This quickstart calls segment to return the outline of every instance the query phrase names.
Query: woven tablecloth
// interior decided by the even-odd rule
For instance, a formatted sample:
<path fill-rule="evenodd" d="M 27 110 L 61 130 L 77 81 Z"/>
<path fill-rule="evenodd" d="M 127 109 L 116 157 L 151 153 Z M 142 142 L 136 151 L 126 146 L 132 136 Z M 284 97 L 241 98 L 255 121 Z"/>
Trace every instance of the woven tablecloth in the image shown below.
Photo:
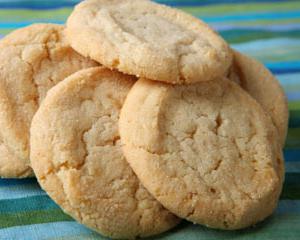
<path fill-rule="evenodd" d="M 166 233 L 150 239 L 181 239 L 188 240 L 195 239 L 199 240 L 218 239 L 273 239 L 300 240 L 300 234 L 300 1 L 260 0 L 232 0 L 228 1 L 220 0 L 160 0 L 159 2 L 180 8 L 189 13 L 204 20 L 212 26 L 236 49 L 260 60 L 275 74 L 281 83 L 289 99 L 290 119 L 288 136 L 284 152 L 286 164 L 286 174 L 284 187 L 277 210 L 270 218 L 254 227 L 238 231 L 217 231 L 183 221 L 178 227 Z M 35 179 L 11 180 L 0 179 L 0 239 L 14 240 L 69 239 L 107 239 L 77 223 L 64 213 L 40 188 Z M 15 29 L 37 22 L 47 22 L 63 24 L 77 1 L 67 0 L 0 0 L 0 38 Z"/>

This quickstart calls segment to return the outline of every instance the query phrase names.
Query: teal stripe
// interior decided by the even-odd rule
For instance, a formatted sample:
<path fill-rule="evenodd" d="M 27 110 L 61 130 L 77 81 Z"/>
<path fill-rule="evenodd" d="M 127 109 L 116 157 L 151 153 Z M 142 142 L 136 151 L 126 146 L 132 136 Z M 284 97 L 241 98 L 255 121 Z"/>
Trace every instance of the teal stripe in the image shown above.
<path fill-rule="evenodd" d="M 291 38 L 300 38 L 300 30 L 280 31 L 255 30 L 251 30 L 247 29 L 248 30 L 240 29 L 232 29 L 230 30 L 220 31 L 221 36 L 230 43 L 238 43 L 256 40 L 259 39 L 266 39 L 282 37 Z"/>
<path fill-rule="evenodd" d="M 300 109 L 298 110 L 292 110 L 289 112 L 290 116 L 289 123 L 289 129 L 290 127 L 289 134 L 294 134 L 292 135 L 299 138 L 299 144 L 300 142 L 300 130 L 296 130 L 294 129 L 296 128 L 300 128 Z M 298 132 L 296 134 L 295 130 L 296 131 Z M 300 148 L 300 145 L 297 146 Z M 294 136 L 293 139 L 295 139 Z"/>
<path fill-rule="evenodd" d="M 161 240 L 172 240 L 176 239 L 193 240 L 217 240 L 215 239 L 230 240 L 234 239 L 241 240 L 251 240 L 256 239 L 263 240 L 267 239 L 272 240 L 280 240 L 284 239 L 291 240 L 299 240 L 300 232 L 299 224 L 300 220 L 300 215 L 294 214 L 277 214 L 260 223 L 255 226 L 243 230 L 233 231 L 226 231 L 209 229 L 203 226 L 198 225 L 194 225 L 187 222 L 183 222 L 176 228 L 166 233 L 155 238 Z"/>
<path fill-rule="evenodd" d="M 42 23 L 51 23 L 60 24 L 64 24 L 64 21 L 55 20 L 51 20 L 47 19 L 48 20 L 41 19 L 39 20 L 30 21 L 18 22 L 4 22 L 6 23 L 0 22 L 0 28 L 4 29 L 17 28 L 21 28 L 32 24 L 37 22 Z"/>
<path fill-rule="evenodd" d="M 25 179 L 0 179 L 0 187 L 3 186 L 12 186 L 19 185 L 36 184 L 37 182 L 38 181 L 34 178 L 29 178 Z"/>
<path fill-rule="evenodd" d="M 110 238 L 106 238 L 95 233 L 94 235 L 88 234 L 77 234 L 75 235 L 71 234 L 67 236 L 63 237 L 53 238 L 47 239 L 50 240 L 111 240 Z M 151 237 L 148 238 L 144 238 L 147 240 L 148 239 L 157 239 L 157 235 L 155 238 Z M 172 239 L 174 240 L 176 238 Z"/>
<path fill-rule="evenodd" d="M 14 199 L 10 199 L 0 200 L 0 215 L 6 213 L 14 213 L 32 211 L 40 210 L 59 209 L 59 207 L 51 200 L 49 196 L 45 195 L 40 195 L 42 196 L 33 196 L 24 198 Z"/>
<path fill-rule="evenodd" d="M 300 159 L 299 161 L 293 162 L 285 162 L 285 169 L 287 173 L 300 173 Z"/>
<path fill-rule="evenodd" d="M 198 17 L 209 23 L 217 22 L 234 21 L 248 21 L 260 19 L 264 19 L 271 20 L 276 19 L 274 20 L 281 19 L 299 19 L 300 17 L 300 13 L 299 9 L 294 11 L 282 12 L 283 11 L 274 12 L 256 13 L 252 13 L 244 12 L 241 14 L 231 15 L 206 17 L 202 17 L 200 13 L 200 15 L 196 14 L 196 17 Z"/>
<path fill-rule="evenodd" d="M 58 222 L 45 223 L 20 226 L 12 227 L 5 229 L 0 229 L 0 239 L 24 239 L 24 236 L 35 236 L 35 239 L 39 240 L 42 239 L 50 239 L 66 237 L 71 236 L 76 236 L 97 237 L 97 239 L 101 239 L 99 234 L 93 232 L 82 225 L 75 222 L 65 221 L 60 221 Z M 28 240 L 28 238 L 25 239 Z"/>
<path fill-rule="evenodd" d="M 295 61 L 295 62 L 299 61 L 300 51 L 300 39 L 280 38 L 275 38 L 273 39 L 268 39 L 256 40 L 243 43 L 233 44 L 232 43 L 232 47 L 237 50 L 255 58 L 263 62 L 274 62 L 279 61 L 277 62 L 291 61 L 289 62 Z"/>

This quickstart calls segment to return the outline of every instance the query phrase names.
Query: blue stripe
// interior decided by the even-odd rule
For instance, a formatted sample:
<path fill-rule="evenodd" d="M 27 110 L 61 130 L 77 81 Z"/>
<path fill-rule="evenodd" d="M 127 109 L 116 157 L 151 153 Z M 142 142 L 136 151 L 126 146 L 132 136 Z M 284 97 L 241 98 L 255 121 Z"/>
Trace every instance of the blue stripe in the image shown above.
<path fill-rule="evenodd" d="M 300 149 L 284 149 L 284 153 L 285 161 L 290 162 L 300 161 Z"/>
<path fill-rule="evenodd" d="M 296 68 L 292 69 L 294 68 L 286 69 L 277 69 L 269 68 L 272 73 L 275 74 L 279 74 L 277 75 L 281 74 L 294 73 L 300 73 L 300 69 L 298 68 Z"/>
<path fill-rule="evenodd" d="M 289 61 L 287 62 L 281 62 L 267 63 L 265 64 L 267 68 L 269 68 L 274 74 L 278 74 L 295 73 L 299 73 L 300 71 L 300 61 L 292 61 L 294 62 Z"/>
<path fill-rule="evenodd" d="M 75 5 L 80 0 L 63 0 L 59 1 L 55 0 L 51 1 L 47 0 L 43 1 L 24 1 L 20 0 L 14 1 L 6 0 L 4 1 L 0 1 L 0 8 L 17 8 L 40 9 L 49 9 L 65 7 L 71 7 Z M 154 0 L 157 2 L 165 4 L 172 6 L 203 6 L 207 5 L 226 4 L 240 4 L 256 2 L 262 3 L 263 2 L 281 2 L 284 0 L 243 0 L 245 1 L 239 0 L 200 0 L 202 1 L 196 0 L 188 0 L 184 1 L 180 0 Z M 294 1 L 296 0 L 291 0 Z"/>
<path fill-rule="evenodd" d="M 299 214 L 300 212 L 300 201 L 296 200 L 280 200 L 278 207 L 276 210 L 275 214 L 279 214 L 286 213 L 284 214 L 290 213 Z"/>
<path fill-rule="evenodd" d="M 300 69 L 300 61 L 288 61 L 286 62 L 282 62 L 266 63 L 267 67 L 277 69 L 285 68 L 290 69 Z"/>
<path fill-rule="evenodd" d="M 294 91 L 296 92 L 286 92 L 287 97 L 289 101 L 295 101 L 300 100 L 300 92 L 298 91 Z"/>
<path fill-rule="evenodd" d="M 300 87 L 298 87 L 300 82 L 300 73 L 293 73 L 289 74 L 283 74 L 276 76 L 280 82 L 283 87 L 288 86 L 294 85 L 295 87 L 297 86 L 300 90 Z"/>
<path fill-rule="evenodd" d="M 33 196 L 39 196 L 47 194 L 42 190 L 41 189 L 37 183 L 33 183 L 33 184 L 22 185 L 8 186 L 1 186 L 0 189 L 0 200 L 5 199 L 10 199 L 23 198 Z"/>
<path fill-rule="evenodd" d="M 284 59 L 288 56 L 292 56 L 292 59 L 295 59 L 295 61 L 281 62 L 271 62 L 267 63 L 273 72 L 273 73 L 278 74 L 295 73 L 300 72 L 299 67 L 299 59 L 298 55 L 300 43 L 300 39 L 282 38 L 275 38 L 271 39 L 263 39 L 257 40 L 241 43 L 231 45 L 233 48 L 245 54 L 246 54 L 266 63 L 270 59 Z"/>
<path fill-rule="evenodd" d="M 8 240 L 9 239 L 14 240 L 21 239 L 32 240 L 36 240 L 54 238 L 62 237 L 66 236 L 73 235 L 85 234 L 91 236 L 89 237 L 97 236 L 101 239 L 99 235 L 86 228 L 82 225 L 75 222 L 70 222 L 54 222 L 50 223 L 36 224 L 24 226 L 17 226 L 8 228 L 0 229 L 0 240 L 4 239 Z"/>
<path fill-rule="evenodd" d="M 280 38 L 274 38 L 272 39 L 262 39 L 246 42 L 244 43 L 232 44 L 232 47 L 242 52 L 245 51 L 250 50 L 252 53 L 252 51 L 256 51 L 260 49 L 273 49 L 273 48 L 278 46 L 283 47 L 298 47 L 300 43 L 300 39 Z"/>
<path fill-rule="evenodd" d="M 278 31 L 282 32 L 286 32 L 294 30 L 300 30 L 300 26 L 299 23 L 284 24 L 268 25 L 262 25 L 244 26 L 232 24 L 214 23 L 212 23 L 211 26 L 216 30 L 220 32 L 220 31 L 237 30 L 262 30 L 274 32 L 278 32 Z"/>

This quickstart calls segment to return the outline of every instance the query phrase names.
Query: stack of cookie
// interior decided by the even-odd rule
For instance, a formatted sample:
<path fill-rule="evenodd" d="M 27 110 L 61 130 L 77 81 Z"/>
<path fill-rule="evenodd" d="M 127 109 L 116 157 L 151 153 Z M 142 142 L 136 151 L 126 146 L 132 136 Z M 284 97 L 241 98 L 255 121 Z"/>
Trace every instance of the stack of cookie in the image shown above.
<path fill-rule="evenodd" d="M 48 24 L 33 25 L 13 32 L 0 42 L 0 137 L 1 143 L 0 176 L 5 177 L 27 177 L 35 174 L 41 186 L 64 211 L 80 222 L 104 235 L 114 238 L 130 238 L 150 236 L 164 232 L 175 226 L 183 219 L 214 228 L 231 230 L 248 227 L 264 219 L 271 214 L 277 205 L 284 177 L 284 166 L 282 150 L 287 130 L 288 114 L 286 98 L 277 80 L 262 64 L 229 48 L 228 44 L 205 23 L 180 11 L 145 0 L 86 0 L 79 4 L 68 19 L 66 27 Z"/>

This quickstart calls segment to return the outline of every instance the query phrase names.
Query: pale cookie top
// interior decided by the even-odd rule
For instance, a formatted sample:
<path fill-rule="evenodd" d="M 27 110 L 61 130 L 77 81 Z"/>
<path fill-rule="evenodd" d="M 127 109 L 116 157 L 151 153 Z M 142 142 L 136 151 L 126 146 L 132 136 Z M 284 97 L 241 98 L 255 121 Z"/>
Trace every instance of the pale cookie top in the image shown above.
<path fill-rule="evenodd" d="M 25 177 L 33 173 L 29 166 L 29 129 L 32 117 L 49 89 L 61 80 L 80 69 L 97 65 L 95 62 L 83 57 L 74 51 L 66 41 L 63 26 L 48 24 L 36 24 L 13 32 L 0 41 L 0 67 L 1 71 L 0 80 L 0 148 L 2 149 L 0 163 L 0 176 L 5 177 Z"/>
<path fill-rule="evenodd" d="M 139 236 L 148 236 L 165 231 L 176 225 L 180 221 L 176 217 L 165 209 L 147 192 L 129 166 L 122 153 L 118 127 L 119 113 L 127 94 L 134 82 L 135 78 L 100 67 L 83 70 L 71 76 L 49 91 L 48 95 L 33 119 L 31 130 L 31 163 L 40 184 L 55 201 L 69 214 L 82 223 L 104 235 L 116 238 L 133 238 Z"/>
<path fill-rule="evenodd" d="M 123 106 L 120 118 L 120 131 L 123 148 L 126 158 L 141 181 L 154 197 L 175 214 L 190 221 L 221 229 L 237 229 L 252 225 L 270 215 L 276 206 L 280 194 L 284 171 L 281 150 L 277 138 L 277 133 L 271 121 L 257 102 L 253 99 L 237 85 L 229 80 L 223 79 L 182 86 L 173 86 L 141 79 L 134 86 L 130 92 Z"/>
<path fill-rule="evenodd" d="M 204 22 L 181 11 L 145 0 L 86 0 L 76 6 L 67 22 L 67 35 L 73 48 L 85 56 L 88 56 L 106 66 L 110 68 L 115 68 L 122 72 L 165 82 L 174 83 L 188 83 L 211 80 L 218 76 L 224 75 L 231 64 L 232 54 L 226 42 Z"/>
<path fill-rule="evenodd" d="M 279 134 L 279 139 L 283 146 L 284 145 L 288 129 L 288 116 L 289 116 L 287 99 L 283 90 L 278 81 L 266 67 L 262 64 L 254 59 L 233 50 L 234 55 L 234 59 L 233 64 L 230 71 L 229 78 L 235 81 L 254 98 L 255 98 L 270 115 L 274 124 L 278 130 Z"/>

